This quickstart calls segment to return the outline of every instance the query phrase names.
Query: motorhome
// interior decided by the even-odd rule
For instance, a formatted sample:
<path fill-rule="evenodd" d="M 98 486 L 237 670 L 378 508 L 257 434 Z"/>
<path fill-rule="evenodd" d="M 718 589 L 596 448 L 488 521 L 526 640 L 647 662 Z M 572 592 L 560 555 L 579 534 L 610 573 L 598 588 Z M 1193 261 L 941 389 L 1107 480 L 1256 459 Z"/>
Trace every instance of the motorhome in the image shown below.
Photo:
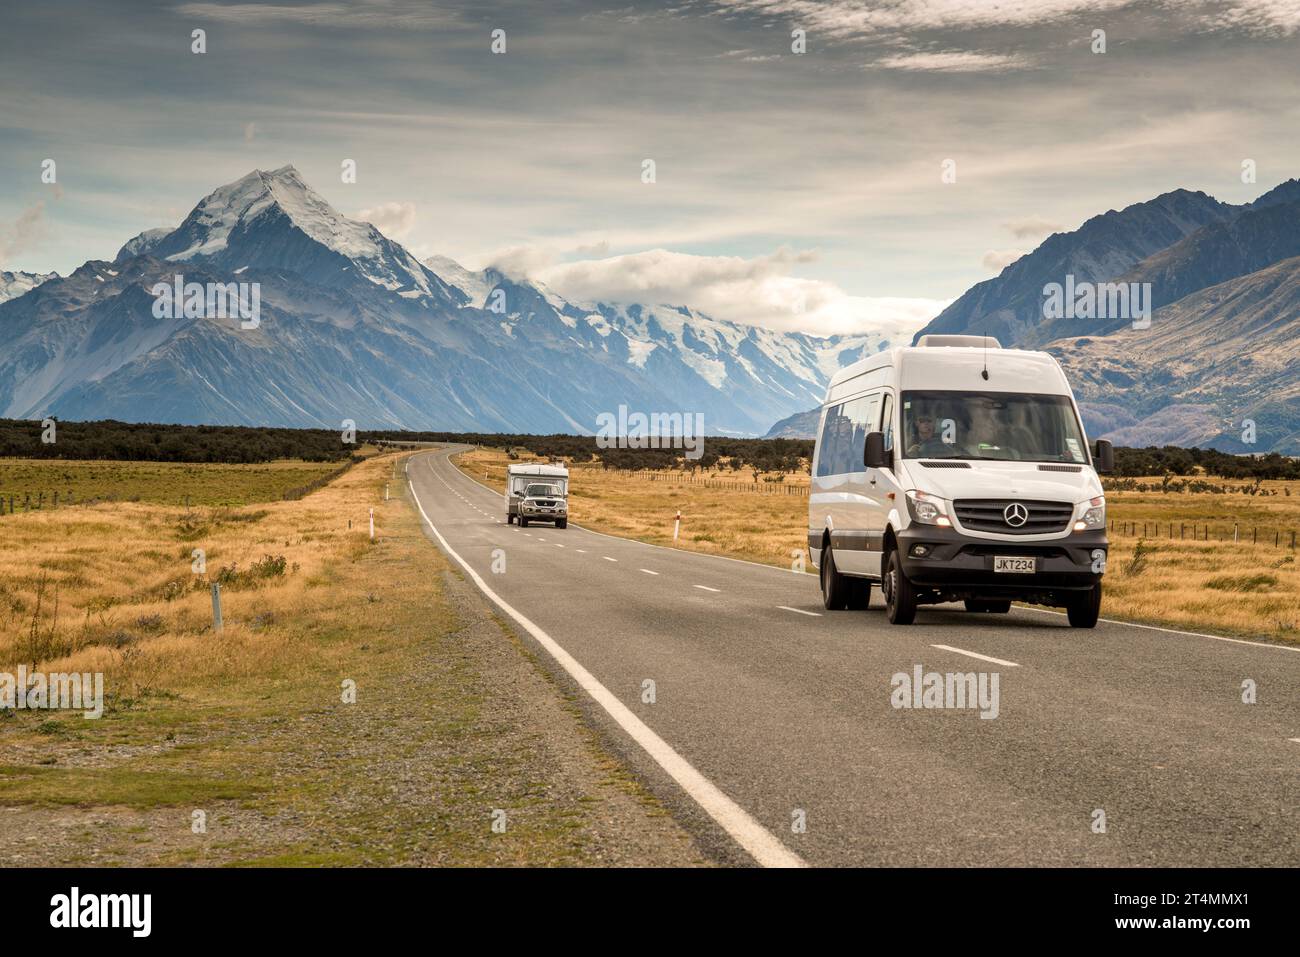
<path fill-rule="evenodd" d="M 562 529 L 567 527 L 568 510 L 567 503 L 569 472 L 563 464 L 534 464 L 508 465 L 506 497 L 508 525 L 516 522 L 525 527 L 533 521 L 547 521 Z"/>
<path fill-rule="evenodd" d="M 867 609 L 873 584 L 881 588 L 888 618 L 893 624 L 912 624 L 919 605 L 961 601 L 970 612 L 1006 613 L 1014 600 L 1065 608 L 1071 625 L 1090 629 L 1098 620 L 1107 551 L 1105 500 L 1099 474 L 1113 468 L 1113 449 L 1104 439 L 1089 449 L 1076 403 L 1061 366 L 1048 353 L 1005 349 L 991 336 L 923 336 L 915 347 L 888 349 L 845 368 L 833 376 L 824 402 L 812 466 L 808 537 L 810 556 L 819 572 L 824 605 L 830 609 Z"/>

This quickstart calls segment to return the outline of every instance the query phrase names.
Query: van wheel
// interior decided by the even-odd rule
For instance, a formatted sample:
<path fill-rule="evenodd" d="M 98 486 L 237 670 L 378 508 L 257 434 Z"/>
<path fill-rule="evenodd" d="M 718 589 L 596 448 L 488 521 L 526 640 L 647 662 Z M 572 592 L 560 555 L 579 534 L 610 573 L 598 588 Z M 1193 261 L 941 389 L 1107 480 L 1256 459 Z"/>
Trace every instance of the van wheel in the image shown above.
<path fill-rule="evenodd" d="M 1003 614 L 1008 613 L 1011 607 L 1011 600 L 967 600 L 964 602 L 966 611 Z"/>
<path fill-rule="evenodd" d="M 824 607 L 828 610 L 842 610 L 849 607 L 850 580 L 837 571 L 831 549 L 828 545 L 822 548 L 820 563 L 820 578 Z"/>
<path fill-rule="evenodd" d="M 559 529 L 563 529 L 567 528 L 567 519 L 561 519 L 556 521 L 556 527 Z"/>
<path fill-rule="evenodd" d="M 1072 599 L 1067 606 L 1067 614 L 1070 626 L 1078 628 L 1094 628 L 1099 618 L 1102 588 L 1099 582 L 1089 590 Z"/>
<path fill-rule="evenodd" d="M 894 625 L 907 625 L 913 623 L 917 607 L 916 591 L 902 570 L 898 555 L 897 549 L 891 549 L 886 558 L 886 568 L 882 584 L 885 600 L 888 620 Z"/>

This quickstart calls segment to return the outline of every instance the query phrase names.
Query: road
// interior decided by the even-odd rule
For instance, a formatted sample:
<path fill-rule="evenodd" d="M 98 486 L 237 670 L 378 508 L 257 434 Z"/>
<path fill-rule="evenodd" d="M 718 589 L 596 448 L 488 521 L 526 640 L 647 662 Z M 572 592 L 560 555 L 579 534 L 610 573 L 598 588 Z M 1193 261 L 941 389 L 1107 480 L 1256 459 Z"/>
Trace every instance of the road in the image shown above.
<path fill-rule="evenodd" d="M 877 590 L 868 611 L 825 612 L 815 576 L 614 538 L 577 527 L 506 525 L 503 497 L 462 474 L 449 460 L 452 448 L 412 456 L 407 474 L 430 537 L 453 554 L 513 622 L 610 743 L 713 856 L 725 863 L 785 866 L 977 865 L 1251 866 L 1300 864 L 1300 652 L 1292 648 L 1103 621 L 1094 631 L 1070 629 L 1061 615 L 1019 607 L 1007 615 L 974 615 L 952 605 L 920 610 L 914 627 L 889 626 Z M 998 715 L 987 720 L 975 709 L 894 708 L 892 677 L 921 665 L 926 672 L 998 674 Z M 1257 704 L 1242 703 L 1245 681 L 1256 687 Z"/>

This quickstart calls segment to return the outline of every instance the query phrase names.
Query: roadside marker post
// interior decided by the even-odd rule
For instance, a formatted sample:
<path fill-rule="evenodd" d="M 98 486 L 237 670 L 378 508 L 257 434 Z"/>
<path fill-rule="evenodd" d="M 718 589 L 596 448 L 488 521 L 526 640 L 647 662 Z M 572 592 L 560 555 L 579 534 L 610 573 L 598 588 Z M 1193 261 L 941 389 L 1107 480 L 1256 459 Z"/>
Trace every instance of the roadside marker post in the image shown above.
<path fill-rule="evenodd" d="M 373 508 L 369 508 L 369 534 L 370 540 L 374 541 L 374 521 Z"/>
<path fill-rule="evenodd" d="M 213 615 L 213 626 L 214 632 L 222 632 L 223 623 L 219 583 L 214 582 L 211 587 Z"/>
<path fill-rule="evenodd" d="M 679 536 L 681 517 L 680 508 L 676 514 L 673 539 L 675 543 Z"/>

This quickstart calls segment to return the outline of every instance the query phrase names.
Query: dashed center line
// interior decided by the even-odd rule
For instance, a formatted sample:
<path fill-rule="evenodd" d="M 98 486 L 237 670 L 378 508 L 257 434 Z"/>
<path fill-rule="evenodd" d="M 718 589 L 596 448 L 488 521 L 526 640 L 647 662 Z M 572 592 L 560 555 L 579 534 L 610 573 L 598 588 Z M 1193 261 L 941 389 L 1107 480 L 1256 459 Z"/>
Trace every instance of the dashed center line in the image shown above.
<path fill-rule="evenodd" d="M 964 655 L 985 661 L 1009 667 L 1019 667 L 1018 663 L 1013 662 L 973 652 L 942 644 L 932 644 L 931 647 Z"/>
<path fill-rule="evenodd" d="M 703 590 L 716 593 L 721 591 L 719 589 L 708 586 L 696 584 L 692 587 Z"/>
<path fill-rule="evenodd" d="M 616 562 L 619 560 L 618 559 L 607 556 L 602 556 L 604 560 L 610 561 L 612 562 Z"/>
<path fill-rule="evenodd" d="M 803 615 L 814 617 L 821 617 L 821 614 L 808 611 L 787 606 L 776 606 L 779 610 L 784 610 Z"/>
<path fill-rule="evenodd" d="M 640 571 L 647 574 L 656 576 L 660 573 L 644 568 L 641 568 Z"/>

